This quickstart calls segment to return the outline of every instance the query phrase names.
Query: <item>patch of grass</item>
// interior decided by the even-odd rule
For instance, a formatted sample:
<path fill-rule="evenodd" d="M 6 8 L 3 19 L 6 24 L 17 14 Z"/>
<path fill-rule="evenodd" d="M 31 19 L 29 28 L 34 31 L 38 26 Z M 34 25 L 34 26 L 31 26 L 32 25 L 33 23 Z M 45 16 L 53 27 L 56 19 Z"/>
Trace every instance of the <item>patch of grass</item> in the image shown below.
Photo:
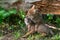
<path fill-rule="evenodd" d="M 60 34 L 59 33 L 55 35 L 50 39 L 53 40 L 60 40 Z"/>
<path fill-rule="evenodd" d="M 31 40 L 60 40 L 60 34 L 59 33 L 51 37 L 41 37 L 41 35 L 39 34 L 31 35 L 26 39 Z"/>
<path fill-rule="evenodd" d="M 4 35 L 2 34 L 4 33 L 0 32 L 0 37 Z"/>
<path fill-rule="evenodd" d="M 14 38 L 15 36 L 15 40 L 19 38 L 21 35 L 20 31 L 17 31 L 13 32 L 13 34 Z"/>
<path fill-rule="evenodd" d="M 45 38 L 40 36 L 42 35 L 40 34 L 36 33 L 38 34 L 31 35 L 26 39 L 31 40 L 40 40 L 41 38 L 41 40 Z"/>

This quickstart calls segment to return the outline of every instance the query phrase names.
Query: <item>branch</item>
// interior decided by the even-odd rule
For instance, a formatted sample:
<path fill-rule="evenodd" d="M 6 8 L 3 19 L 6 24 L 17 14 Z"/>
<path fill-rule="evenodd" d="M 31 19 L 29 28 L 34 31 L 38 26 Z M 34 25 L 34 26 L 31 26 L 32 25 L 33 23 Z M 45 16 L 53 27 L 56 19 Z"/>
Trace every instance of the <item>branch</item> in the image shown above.
<path fill-rule="evenodd" d="M 47 24 L 44 24 L 48 27 L 54 29 L 60 30 L 60 28 L 59 28 L 52 26 L 51 26 Z"/>

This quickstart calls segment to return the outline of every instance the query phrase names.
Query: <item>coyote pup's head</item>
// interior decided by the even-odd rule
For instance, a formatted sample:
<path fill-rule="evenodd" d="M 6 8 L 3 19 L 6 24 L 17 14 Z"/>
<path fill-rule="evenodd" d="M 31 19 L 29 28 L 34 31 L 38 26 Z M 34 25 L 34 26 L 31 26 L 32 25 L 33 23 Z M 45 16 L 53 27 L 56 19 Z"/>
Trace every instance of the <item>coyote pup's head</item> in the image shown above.
<path fill-rule="evenodd" d="M 37 6 L 33 5 L 28 11 L 26 15 L 28 17 L 33 18 L 37 13 L 37 9 L 35 7 Z"/>

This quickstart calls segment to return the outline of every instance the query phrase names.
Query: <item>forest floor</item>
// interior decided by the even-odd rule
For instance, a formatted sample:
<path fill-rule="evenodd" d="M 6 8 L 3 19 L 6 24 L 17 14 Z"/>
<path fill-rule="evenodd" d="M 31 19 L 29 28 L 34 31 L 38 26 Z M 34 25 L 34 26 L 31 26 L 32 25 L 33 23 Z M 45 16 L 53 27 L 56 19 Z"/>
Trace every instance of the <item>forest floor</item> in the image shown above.
<path fill-rule="evenodd" d="M 0 37 L 0 40 L 60 40 L 60 32 L 55 34 L 55 35 L 51 37 L 49 36 L 45 37 L 41 37 L 40 34 L 36 33 L 32 35 L 30 35 L 26 38 L 22 38 L 22 37 L 25 33 L 22 31 L 23 32 L 18 31 L 20 32 L 16 31 L 15 32 L 9 33 L 5 35 Z"/>
<path fill-rule="evenodd" d="M 39 37 L 39 35 L 34 36 L 34 34 L 32 37 L 24 38 L 20 37 L 16 39 L 12 34 L 7 34 L 9 35 L 6 35 L 2 37 L 0 37 L 0 40 L 60 40 L 60 36 L 58 35 L 56 35 L 52 37 Z"/>

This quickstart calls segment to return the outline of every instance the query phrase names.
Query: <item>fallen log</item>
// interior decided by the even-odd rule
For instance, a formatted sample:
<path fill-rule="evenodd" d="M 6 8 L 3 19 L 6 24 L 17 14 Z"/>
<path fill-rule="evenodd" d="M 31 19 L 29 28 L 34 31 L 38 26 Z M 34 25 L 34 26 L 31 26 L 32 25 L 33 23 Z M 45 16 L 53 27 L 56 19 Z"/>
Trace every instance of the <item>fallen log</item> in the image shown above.
<path fill-rule="evenodd" d="M 35 5 L 38 10 L 39 8 L 40 13 L 45 14 L 49 14 L 60 15 L 60 1 L 57 1 L 52 3 L 42 4 L 42 2 L 41 1 L 38 1 L 30 3 L 34 5 Z"/>

